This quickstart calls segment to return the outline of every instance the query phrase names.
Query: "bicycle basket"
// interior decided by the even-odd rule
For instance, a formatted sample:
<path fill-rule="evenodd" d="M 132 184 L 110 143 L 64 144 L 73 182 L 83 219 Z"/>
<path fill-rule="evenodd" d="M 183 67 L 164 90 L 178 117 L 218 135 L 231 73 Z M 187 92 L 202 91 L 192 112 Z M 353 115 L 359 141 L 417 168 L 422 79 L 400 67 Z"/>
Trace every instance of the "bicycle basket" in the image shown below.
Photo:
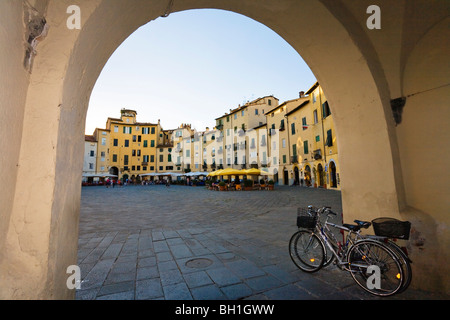
<path fill-rule="evenodd" d="M 379 218 L 372 220 L 372 224 L 374 229 L 375 235 L 387 237 L 391 238 L 395 238 L 407 240 L 409 239 L 411 224 L 409 221 L 400 221 L 396 219 L 392 218 L 386 218 L 382 217 L 384 218 Z"/>
<path fill-rule="evenodd" d="M 297 211 L 297 226 L 300 228 L 310 229 L 314 229 L 317 223 L 317 214 L 313 211 L 303 208 L 298 208 Z"/>

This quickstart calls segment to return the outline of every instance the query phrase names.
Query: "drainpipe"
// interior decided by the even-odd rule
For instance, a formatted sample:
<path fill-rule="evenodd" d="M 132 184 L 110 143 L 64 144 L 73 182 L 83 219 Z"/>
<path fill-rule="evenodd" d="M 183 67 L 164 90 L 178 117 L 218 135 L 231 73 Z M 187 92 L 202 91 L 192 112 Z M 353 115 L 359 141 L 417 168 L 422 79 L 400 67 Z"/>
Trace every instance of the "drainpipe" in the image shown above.
<path fill-rule="evenodd" d="M 319 101 L 321 110 L 322 118 L 321 124 L 322 130 L 322 141 L 323 145 L 324 155 L 325 166 L 327 167 L 327 159 L 325 146 L 324 123 L 324 118 L 322 102 L 321 95 L 322 97 L 322 90 L 320 84 L 319 86 Z M 326 183 L 326 181 L 324 181 L 322 182 Z M 325 168 L 324 169 L 325 171 Z M 327 173 L 326 174 L 327 176 Z M 320 182 L 320 179 L 319 180 Z"/>

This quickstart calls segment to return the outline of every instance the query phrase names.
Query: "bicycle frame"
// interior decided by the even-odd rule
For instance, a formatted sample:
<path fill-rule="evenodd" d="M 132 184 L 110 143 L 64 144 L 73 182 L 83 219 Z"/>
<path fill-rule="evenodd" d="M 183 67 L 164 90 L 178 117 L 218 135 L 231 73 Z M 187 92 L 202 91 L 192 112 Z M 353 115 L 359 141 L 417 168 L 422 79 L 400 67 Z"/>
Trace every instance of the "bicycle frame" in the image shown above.
<path fill-rule="evenodd" d="M 317 233 L 320 237 L 328 249 L 330 249 L 332 253 L 337 260 L 337 266 L 346 270 L 347 271 L 354 272 L 345 266 L 349 264 L 345 259 L 347 256 L 348 249 L 357 241 L 359 235 L 359 231 L 355 232 L 342 225 L 335 224 L 328 221 L 329 215 L 327 214 L 324 224 L 320 222 L 320 214 L 318 211 L 319 217 L 316 227 Z M 343 243 L 344 249 L 340 244 L 328 226 L 330 226 L 347 232 L 347 236 L 345 238 L 345 244 Z M 367 268 L 367 265 L 352 264 L 354 267 Z M 335 251 L 335 247 L 339 248 L 340 253 Z M 356 237 L 351 237 L 354 233 Z M 333 241 L 334 247 L 330 242 Z"/>

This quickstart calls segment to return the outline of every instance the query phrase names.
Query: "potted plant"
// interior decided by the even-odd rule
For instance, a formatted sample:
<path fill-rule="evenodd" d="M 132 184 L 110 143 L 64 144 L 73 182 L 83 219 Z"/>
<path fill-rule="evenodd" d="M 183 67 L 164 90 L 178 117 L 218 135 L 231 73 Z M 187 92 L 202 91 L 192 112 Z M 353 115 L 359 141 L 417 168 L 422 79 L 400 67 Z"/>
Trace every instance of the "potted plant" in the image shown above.
<path fill-rule="evenodd" d="M 219 189 L 220 191 L 224 191 L 225 189 L 226 183 L 224 181 L 220 181 L 219 184 Z"/>
<path fill-rule="evenodd" d="M 244 180 L 244 190 L 249 191 L 251 191 L 253 188 L 253 181 L 249 179 L 245 179 L 247 180 Z"/>
<path fill-rule="evenodd" d="M 272 179 L 268 181 L 268 188 L 269 190 L 273 190 L 274 188 L 274 182 Z"/>

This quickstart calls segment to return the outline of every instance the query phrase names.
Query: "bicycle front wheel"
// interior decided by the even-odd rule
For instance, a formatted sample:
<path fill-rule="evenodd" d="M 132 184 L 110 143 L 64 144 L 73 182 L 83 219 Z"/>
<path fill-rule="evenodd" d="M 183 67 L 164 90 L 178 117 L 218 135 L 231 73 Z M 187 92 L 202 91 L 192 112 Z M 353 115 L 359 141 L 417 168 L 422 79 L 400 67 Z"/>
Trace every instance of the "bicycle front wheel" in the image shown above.
<path fill-rule="evenodd" d="M 309 272 L 310 273 L 315 272 L 321 269 L 324 263 L 325 257 L 325 248 L 323 243 L 317 235 L 310 231 L 300 230 L 293 235 L 290 240 L 289 245 L 289 250 L 290 256 L 295 265 L 300 269 L 305 272 Z"/>
<path fill-rule="evenodd" d="M 349 250 L 347 257 L 350 271 L 353 278 L 358 285 L 370 293 L 379 296 L 390 296 L 398 292 L 401 288 L 404 280 L 403 270 L 396 254 L 388 247 L 381 242 L 370 240 L 362 240 L 354 244 Z"/>

